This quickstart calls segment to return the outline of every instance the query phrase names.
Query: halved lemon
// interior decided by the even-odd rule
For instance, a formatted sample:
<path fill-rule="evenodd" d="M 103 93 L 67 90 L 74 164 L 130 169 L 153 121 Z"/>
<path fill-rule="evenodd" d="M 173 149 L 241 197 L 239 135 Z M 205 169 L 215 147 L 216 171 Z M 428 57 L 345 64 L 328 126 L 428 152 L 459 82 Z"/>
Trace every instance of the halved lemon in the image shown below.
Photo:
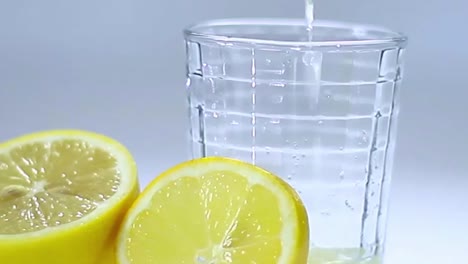
<path fill-rule="evenodd" d="M 277 176 L 252 165 L 227 158 L 209 157 L 183 163 L 165 172 L 154 180 L 143 192 L 125 216 L 117 241 L 117 259 L 119 264 L 212 264 L 236 263 L 241 264 L 300 264 L 307 263 L 308 249 L 308 221 L 305 207 L 294 190 Z"/>
<path fill-rule="evenodd" d="M 111 250 L 121 221 L 125 213 L 139 193 L 136 165 L 132 157 L 125 147 L 113 139 L 90 132 L 70 130 L 40 132 L 13 139 L 0 145 L 0 262 L 7 264 L 94 264 L 103 262 L 103 254 L 112 255 L 104 252 Z"/>

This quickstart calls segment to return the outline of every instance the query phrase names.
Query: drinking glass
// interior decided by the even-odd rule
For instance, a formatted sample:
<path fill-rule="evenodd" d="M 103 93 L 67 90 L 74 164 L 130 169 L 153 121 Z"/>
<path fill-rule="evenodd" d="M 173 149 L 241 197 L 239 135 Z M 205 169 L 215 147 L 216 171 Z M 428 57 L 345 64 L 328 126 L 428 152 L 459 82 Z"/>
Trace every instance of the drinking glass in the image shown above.
<path fill-rule="evenodd" d="M 304 21 L 291 19 L 227 19 L 206 22 L 188 27 L 185 31 L 187 58 L 187 93 L 190 124 L 191 157 L 220 156 L 230 157 L 249 162 L 266 169 L 285 179 L 299 194 L 307 209 L 310 224 L 310 245 L 309 264 L 381 263 L 384 246 L 388 196 L 396 134 L 398 107 L 398 96 L 402 79 L 403 56 L 406 44 L 405 36 L 380 27 L 330 21 L 317 21 L 309 31 Z"/>

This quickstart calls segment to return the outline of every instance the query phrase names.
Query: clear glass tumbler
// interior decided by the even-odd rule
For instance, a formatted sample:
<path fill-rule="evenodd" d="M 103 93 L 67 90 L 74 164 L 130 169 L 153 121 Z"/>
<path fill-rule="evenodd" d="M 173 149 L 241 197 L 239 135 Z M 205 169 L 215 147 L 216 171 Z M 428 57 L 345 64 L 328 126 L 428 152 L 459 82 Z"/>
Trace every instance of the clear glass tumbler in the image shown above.
<path fill-rule="evenodd" d="M 378 27 L 318 20 L 310 33 L 302 20 L 279 19 L 231 19 L 206 22 L 186 28 L 185 35 L 187 54 L 187 88 L 191 125 L 190 134 L 192 157 L 225 156 L 247 161 L 264 168 L 282 177 L 297 190 L 305 204 L 309 215 L 311 248 L 309 264 L 380 263 L 384 245 L 386 215 L 398 110 L 398 96 L 402 78 L 402 61 L 406 40 L 403 35 Z"/>

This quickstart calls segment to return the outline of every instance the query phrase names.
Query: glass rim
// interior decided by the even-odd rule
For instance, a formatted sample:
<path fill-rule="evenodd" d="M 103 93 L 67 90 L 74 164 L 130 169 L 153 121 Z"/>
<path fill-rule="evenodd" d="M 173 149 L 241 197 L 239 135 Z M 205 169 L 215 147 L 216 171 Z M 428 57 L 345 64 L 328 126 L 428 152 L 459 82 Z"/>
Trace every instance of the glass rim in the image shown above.
<path fill-rule="evenodd" d="M 215 34 L 203 32 L 203 29 L 207 29 L 219 26 L 245 26 L 249 25 L 258 26 L 305 26 L 305 19 L 289 18 L 230 18 L 224 19 L 207 20 L 187 26 L 183 31 L 184 35 L 186 39 L 198 38 L 207 41 L 212 41 L 224 43 L 231 43 L 259 45 L 278 46 L 296 48 L 306 47 L 313 48 L 342 48 L 349 47 L 354 48 L 359 47 L 380 46 L 405 46 L 407 42 L 407 36 L 402 33 L 394 31 L 384 27 L 379 26 L 334 20 L 318 20 L 314 21 L 314 26 L 353 30 L 359 29 L 366 32 L 375 31 L 383 34 L 383 37 L 377 37 L 365 39 L 347 40 L 317 40 L 305 41 L 283 40 L 277 40 L 247 37 L 235 37 L 219 34 Z"/>

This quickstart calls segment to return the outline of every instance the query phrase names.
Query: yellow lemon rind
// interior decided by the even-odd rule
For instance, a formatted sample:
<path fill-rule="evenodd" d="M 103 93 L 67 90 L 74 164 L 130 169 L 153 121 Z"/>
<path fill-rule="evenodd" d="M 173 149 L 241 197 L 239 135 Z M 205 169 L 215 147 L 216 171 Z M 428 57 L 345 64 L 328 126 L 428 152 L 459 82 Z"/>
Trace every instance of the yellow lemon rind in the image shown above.
<path fill-rule="evenodd" d="M 281 195 L 280 204 L 281 210 L 286 218 L 282 220 L 287 223 L 295 222 L 295 219 L 301 219 L 301 222 L 291 225 L 286 225 L 287 229 L 283 230 L 281 237 L 283 244 L 283 248 L 284 252 L 279 259 L 278 264 L 303 264 L 307 263 L 308 252 L 309 248 L 308 239 L 309 233 L 307 213 L 305 207 L 297 194 L 290 185 L 280 178 L 267 171 L 250 164 L 229 158 L 221 157 L 208 157 L 184 162 L 164 172 L 149 184 L 133 204 L 124 218 L 117 240 L 117 259 L 119 264 L 129 264 L 126 254 L 126 235 L 131 228 L 133 220 L 146 208 L 151 204 L 152 197 L 159 189 L 163 188 L 172 181 L 181 177 L 195 177 L 209 171 L 214 169 L 227 170 L 231 170 L 241 175 L 245 175 L 251 184 L 261 184 L 268 187 L 276 194 Z"/>
<path fill-rule="evenodd" d="M 62 139 L 70 139 L 83 140 L 90 143 L 96 148 L 100 148 L 115 156 L 118 161 L 118 169 L 126 176 L 121 178 L 120 184 L 115 194 L 110 198 L 89 214 L 84 216 L 78 220 L 58 226 L 46 228 L 38 231 L 18 234 L 0 234 L 0 242 L 6 242 L 11 243 L 16 242 L 20 243 L 26 239 L 42 239 L 47 236 L 62 236 L 66 233 L 71 233 L 75 230 L 82 229 L 87 225 L 91 225 L 93 221 L 100 221 L 98 219 L 103 217 L 107 214 L 112 214 L 112 208 L 117 208 L 124 202 L 128 202 L 121 200 L 127 197 L 136 197 L 139 191 L 136 163 L 127 148 L 117 141 L 103 135 L 89 131 L 77 130 L 52 130 L 33 133 L 25 135 L 0 143 L 0 153 L 7 153 L 13 149 L 22 145 L 41 142 L 46 143 Z"/>

